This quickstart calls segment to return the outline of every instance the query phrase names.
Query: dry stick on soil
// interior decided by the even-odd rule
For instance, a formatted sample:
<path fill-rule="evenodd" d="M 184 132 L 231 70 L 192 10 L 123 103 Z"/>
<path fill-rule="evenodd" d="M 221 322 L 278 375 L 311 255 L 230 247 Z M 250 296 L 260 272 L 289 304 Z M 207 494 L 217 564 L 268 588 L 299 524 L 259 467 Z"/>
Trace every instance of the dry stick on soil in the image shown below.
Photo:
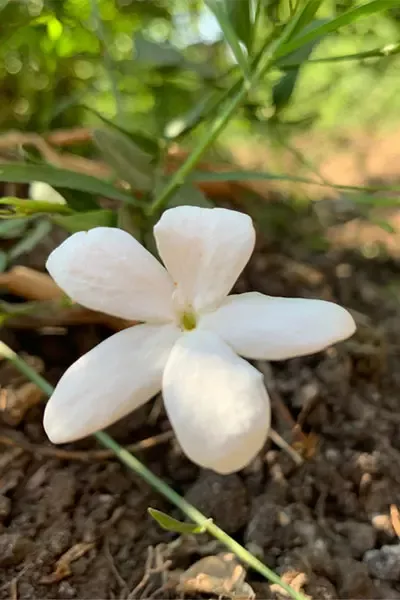
<path fill-rule="evenodd" d="M 4 434 L 0 429 L 0 445 L 19 448 L 36 456 L 56 458 L 62 460 L 66 460 L 84 462 L 90 462 L 94 460 L 107 460 L 115 457 L 115 453 L 110 450 L 97 450 L 79 451 L 58 449 L 58 448 L 33 444 L 21 436 L 16 437 Z M 127 452 L 139 452 L 143 450 L 149 449 L 166 442 L 173 438 L 173 432 L 170 430 L 150 437 L 124 447 Z"/>
<path fill-rule="evenodd" d="M 105 432 L 100 431 L 93 436 L 104 446 L 115 453 L 121 462 L 137 474 L 178 508 L 192 521 L 198 525 L 223 544 L 244 563 L 259 573 L 270 582 L 277 584 L 295 600 L 306 600 L 304 595 L 295 590 L 245 548 L 228 535 L 213 522 L 171 488 L 161 479 L 153 473 L 134 456 L 121 446 Z M 53 393 L 53 386 L 37 373 L 20 357 L 5 344 L 0 341 L 0 355 L 12 363 L 15 367 L 49 396 Z"/>
<path fill-rule="evenodd" d="M 304 463 L 303 459 L 297 451 L 293 448 L 282 438 L 278 432 L 271 428 L 269 432 L 269 436 L 272 441 L 279 447 L 289 455 L 298 466 L 300 466 Z"/>
<path fill-rule="evenodd" d="M 75 304 L 70 306 L 63 306 L 65 295 L 50 276 L 46 274 L 27 267 L 17 266 L 4 273 L 0 273 L 0 286 L 6 289 L 10 293 L 28 300 L 42 302 L 43 306 L 39 304 L 26 314 L 22 314 L 8 317 L 11 326 L 23 328 L 76 324 L 87 323 L 95 323 L 104 325 L 118 331 L 135 323 L 99 312 L 90 310 Z M 17 305 L 21 311 L 21 305 Z"/>

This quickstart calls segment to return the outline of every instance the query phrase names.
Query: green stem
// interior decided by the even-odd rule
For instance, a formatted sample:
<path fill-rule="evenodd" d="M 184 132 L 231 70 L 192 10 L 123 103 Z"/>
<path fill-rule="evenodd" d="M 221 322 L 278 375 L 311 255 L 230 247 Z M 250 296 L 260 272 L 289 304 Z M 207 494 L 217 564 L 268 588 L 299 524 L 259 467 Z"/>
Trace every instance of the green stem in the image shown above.
<path fill-rule="evenodd" d="M 247 550 L 228 535 L 176 492 L 146 467 L 133 455 L 125 449 L 106 433 L 101 431 L 94 434 L 97 440 L 104 446 L 113 451 L 118 459 L 129 468 L 138 474 L 144 480 L 184 513 L 190 519 L 207 530 L 209 534 L 222 543 L 242 561 L 270 581 L 280 586 L 295 600 L 307 600 L 304 596 L 293 589 L 271 570 Z M 0 355 L 9 361 L 31 381 L 37 385 L 47 396 L 51 396 L 54 390 L 53 386 L 48 382 L 3 342 L 0 342 Z"/>
<path fill-rule="evenodd" d="M 367 51 L 352 54 L 338 55 L 327 57 L 315 58 L 300 62 L 287 62 L 283 60 L 276 63 L 277 67 L 283 70 L 287 70 L 296 69 L 300 67 L 315 64 L 359 60 L 370 58 L 387 58 L 400 53 L 400 42 L 395 42 L 397 43 L 388 44 L 383 47 Z"/>
<path fill-rule="evenodd" d="M 162 210 L 176 190 L 184 183 L 186 178 L 206 151 L 213 143 L 225 127 L 247 93 L 249 84 L 243 83 L 241 88 L 228 105 L 221 116 L 216 119 L 206 133 L 200 140 L 197 146 L 182 165 L 171 178 L 160 194 L 154 201 L 149 209 L 149 214 L 153 215 Z"/>

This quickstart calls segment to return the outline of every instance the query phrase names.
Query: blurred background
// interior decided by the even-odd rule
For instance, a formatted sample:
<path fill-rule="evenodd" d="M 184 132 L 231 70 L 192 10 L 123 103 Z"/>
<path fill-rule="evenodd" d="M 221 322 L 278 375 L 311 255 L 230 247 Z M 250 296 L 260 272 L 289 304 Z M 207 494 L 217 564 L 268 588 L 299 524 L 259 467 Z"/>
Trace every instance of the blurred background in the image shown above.
<path fill-rule="evenodd" d="M 44 160 L 51 163 L 51 153 L 26 138 L 9 138 L 10 131 L 45 135 L 61 129 L 70 133 L 52 141 L 83 159 L 96 153 L 84 128 L 100 127 L 110 122 L 131 133 L 147 149 L 157 146 L 158 151 L 179 155 L 191 149 L 218 110 L 215 100 L 233 85 L 241 72 L 207 3 L 201 1 L 133 0 L 0 0 L 0 56 L 0 129 L 4 134 L 0 140 L 1 159 Z M 386 206 L 397 203 L 399 188 L 390 189 L 400 179 L 400 86 L 399 63 L 400 9 L 395 7 L 361 19 L 307 45 L 283 59 L 253 91 L 207 156 L 212 170 L 215 162 L 227 161 L 241 168 L 279 174 L 265 181 L 246 182 L 247 189 L 266 197 L 276 192 L 288 201 L 306 202 L 329 198 L 337 201 L 318 209 L 323 222 L 331 225 L 330 214 L 353 223 L 355 214 L 379 223 L 367 234 L 368 240 L 390 242 L 393 231 L 397 231 L 397 218 Z M 252 3 L 234 0 L 229 9 L 243 48 L 250 45 L 257 49 L 286 22 L 295 3 L 287 0 L 271 0 L 258 3 L 260 12 L 257 28 L 251 28 L 249 14 Z M 383 203 L 377 195 L 353 194 L 350 204 L 344 195 L 331 187 L 331 183 L 358 186 L 383 186 L 386 194 Z M 351 0 L 324 0 L 317 14 L 318 23 L 355 5 Z M 61 166 L 102 175 L 101 167 L 66 157 Z M 328 187 L 322 187 L 287 181 L 292 176 L 311 178 Z M 373 212 L 384 204 L 384 214 Z"/>
<path fill-rule="evenodd" d="M 80 125 L 99 125 L 95 111 L 127 128 L 157 137 L 176 137 L 195 115 L 189 113 L 217 89 L 226 89 L 235 74 L 235 63 L 221 36 L 221 32 L 212 13 L 201 1 L 133 0 L 2 0 L 0 4 L 1 17 L 0 40 L 0 93 L 1 101 L 0 126 L 3 131 L 13 129 L 40 132 Z M 223 136 L 223 144 L 239 158 L 250 160 L 245 151 L 246 147 L 254 142 L 267 148 L 294 138 L 298 140 L 299 150 L 318 163 L 325 161 L 332 148 L 344 154 L 351 143 L 361 159 L 383 150 L 372 147 L 372 141 L 384 133 L 393 144 L 400 116 L 399 105 L 400 82 L 398 54 L 386 57 L 304 64 L 299 72 L 294 66 L 285 82 L 276 70 L 269 74 Z M 301 63 L 308 52 L 313 61 L 322 58 L 363 53 L 397 44 L 400 33 L 400 9 L 396 8 L 361 20 L 315 43 L 287 62 Z M 260 22 L 256 34 L 262 41 L 286 17 L 285 12 L 290 4 L 284 1 L 262 2 L 266 14 Z M 318 14 L 320 20 L 353 5 L 351 0 L 325 0 Z M 380 167 L 389 174 L 396 169 L 393 164 Z M 241 10 L 242 3 L 233 1 L 231 10 Z M 394 163 L 394 155 L 388 159 Z"/>

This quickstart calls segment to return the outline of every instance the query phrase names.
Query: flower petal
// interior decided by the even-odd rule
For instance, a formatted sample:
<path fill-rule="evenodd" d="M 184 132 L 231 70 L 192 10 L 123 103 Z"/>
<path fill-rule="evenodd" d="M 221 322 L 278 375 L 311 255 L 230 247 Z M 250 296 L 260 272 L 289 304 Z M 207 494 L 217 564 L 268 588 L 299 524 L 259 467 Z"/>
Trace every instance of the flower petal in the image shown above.
<path fill-rule="evenodd" d="M 255 232 L 250 216 L 235 211 L 218 208 L 210 209 L 191 206 L 182 206 L 165 211 L 154 229 L 154 233 L 160 255 L 167 269 L 178 286 L 178 290 L 186 302 L 192 305 L 196 311 L 216 306 L 228 294 L 250 257 L 255 244 Z"/>
<path fill-rule="evenodd" d="M 180 334 L 179 330 L 171 325 L 137 325 L 117 333 L 97 346 L 74 363 L 61 378 L 45 409 L 44 426 L 48 436 L 55 443 L 63 443 L 75 440 L 107 427 L 143 404 L 161 390 L 162 373 L 172 346 Z"/>
<path fill-rule="evenodd" d="M 252 366 L 240 358 L 220 339 L 210 332 L 196 330 L 182 336 L 177 342 L 172 350 L 165 369 L 163 379 L 163 393 L 167 413 L 183 450 L 192 461 L 202 466 L 224 474 L 239 470 L 248 464 L 261 449 L 267 437 L 270 421 L 270 406 L 262 375 Z"/>
<path fill-rule="evenodd" d="M 311 299 L 272 297 L 253 292 L 228 297 L 219 309 L 203 317 L 198 327 L 211 330 L 222 337 L 238 354 L 253 359 L 280 360 L 314 353 L 349 337 L 355 332 L 356 326 L 353 318 L 347 310 L 332 302 Z"/>
<path fill-rule="evenodd" d="M 49 272 L 59 286 L 75 301 L 89 308 L 127 319 L 145 321 L 164 322 L 173 318 L 172 305 L 173 284 L 168 274 L 160 263 L 128 233 L 116 228 L 98 227 L 85 232 L 78 232 L 71 236 L 50 254 L 46 265 Z"/>

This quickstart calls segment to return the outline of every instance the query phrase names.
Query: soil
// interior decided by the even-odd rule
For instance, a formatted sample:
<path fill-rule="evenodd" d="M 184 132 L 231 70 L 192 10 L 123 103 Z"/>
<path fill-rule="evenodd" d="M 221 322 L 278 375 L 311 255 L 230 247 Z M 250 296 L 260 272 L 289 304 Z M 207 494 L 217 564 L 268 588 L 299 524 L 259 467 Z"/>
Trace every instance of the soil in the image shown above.
<path fill-rule="evenodd" d="M 273 426 L 305 459 L 299 466 L 288 453 L 269 441 L 260 455 L 242 472 L 224 477 L 198 468 L 185 458 L 172 436 L 156 437 L 152 447 L 138 451 L 142 461 L 301 592 L 316 600 L 340 598 L 400 599 L 400 484 L 400 295 L 394 292 L 400 282 L 399 264 L 392 257 L 366 258 L 361 253 L 331 246 L 322 251 L 309 249 L 300 235 L 285 242 L 272 235 L 261 241 L 238 286 L 238 290 L 252 289 L 273 295 L 317 297 L 334 300 L 353 310 L 359 327 L 354 338 L 314 356 L 270 364 L 256 364 L 264 372 L 273 407 Z M 2 386 L 0 444 L 0 599 L 76 599 L 215 597 L 222 593 L 216 575 L 208 588 L 192 590 L 183 573 L 204 557 L 214 556 L 220 569 L 224 548 L 206 535 L 178 537 L 161 529 L 146 513 L 150 505 L 182 519 L 178 512 L 115 459 L 91 453 L 98 446 L 91 438 L 61 449 L 50 446 L 42 427 L 43 405 L 15 370 L 3 362 L 0 366 L 0 382 Z M 17 351 L 25 354 L 53 384 L 75 359 L 111 333 L 102 326 L 89 325 L 30 329 L 4 328 L 0 336 Z M 124 445 L 157 436 L 170 428 L 159 397 L 109 430 Z M 245 578 L 259 599 L 283 597 L 278 589 L 250 570 Z M 234 597 L 249 597 L 251 590 L 243 584 Z M 201 562 L 198 568 L 206 573 L 212 563 Z"/>

